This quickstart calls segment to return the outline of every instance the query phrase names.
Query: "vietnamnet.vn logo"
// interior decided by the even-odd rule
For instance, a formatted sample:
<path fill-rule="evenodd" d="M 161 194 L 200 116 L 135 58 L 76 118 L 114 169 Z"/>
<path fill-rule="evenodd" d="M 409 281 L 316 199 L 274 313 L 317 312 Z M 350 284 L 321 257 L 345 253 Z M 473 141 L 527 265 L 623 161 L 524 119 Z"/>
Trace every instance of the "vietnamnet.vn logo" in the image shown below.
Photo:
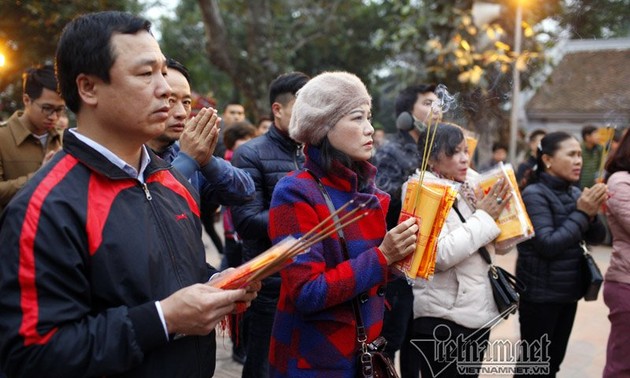
<path fill-rule="evenodd" d="M 441 373 L 455 365 L 458 374 L 493 375 L 548 375 L 550 358 L 548 352 L 550 342 L 547 335 L 543 335 L 540 339 L 533 342 L 521 340 L 514 341 L 498 339 L 489 341 L 487 335 L 494 326 L 499 323 L 502 315 L 488 323 L 488 327 L 483 327 L 467 337 L 460 335 L 454 336 L 447 325 L 438 325 L 433 332 L 433 339 L 415 339 L 411 340 L 412 345 L 418 350 L 424 360 L 422 363 L 429 366 L 433 377 L 440 377 Z M 434 372 L 431 366 L 441 366 Z M 423 351 L 429 351 L 428 356 Z"/>

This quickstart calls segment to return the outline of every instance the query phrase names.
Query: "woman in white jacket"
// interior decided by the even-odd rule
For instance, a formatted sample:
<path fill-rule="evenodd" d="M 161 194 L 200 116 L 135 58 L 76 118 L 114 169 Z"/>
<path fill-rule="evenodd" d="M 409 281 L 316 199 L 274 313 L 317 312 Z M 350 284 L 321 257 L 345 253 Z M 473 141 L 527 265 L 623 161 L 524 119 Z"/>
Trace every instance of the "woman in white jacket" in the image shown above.
<path fill-rule="evenodd" d="M 482 361 L 489 332 L 488 324 L 499 315 L 493 297 L 487 273 L 489 268 L 488 264 L 477 251 L 485 246 L 491 256 L 495 255 L 492 241 L 501 233 L 495 221 L 509 199 L 508 184 L 500 181 L 481 199 L 476 198 L 466 183 L 466 179 L 478 174 L 468 167 L 469 157 L 466 140 L 460 127 L 452 124 L 440 124 L 437 128 L 428 162 L 428 169 L 424 177 L 438 177 L 454 181 L 462 184 L 459 194 L 438 238 L 435 274 L 429 281 L 417 279 L 413 288 L 414 298 L 414 338 L 424 357 L 418 359 L 422 376 L 456 377 L 461 374 L 462 363 L 467 363 L 467 369 Z M 419 156 L 424 156 L 425 140 L 433 136 L 424 132 L 418 141 Z M 465 345 L 466 341 L 477 341 Z"/>

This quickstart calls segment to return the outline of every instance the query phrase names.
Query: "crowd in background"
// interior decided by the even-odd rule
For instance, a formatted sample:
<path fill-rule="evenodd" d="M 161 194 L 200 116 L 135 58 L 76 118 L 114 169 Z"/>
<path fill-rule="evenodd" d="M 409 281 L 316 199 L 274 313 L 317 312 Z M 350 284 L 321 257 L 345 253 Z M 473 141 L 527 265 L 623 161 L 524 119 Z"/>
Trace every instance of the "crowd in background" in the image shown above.
<path fill-rule="evenodd" d="M 0 369 L 9 376 L 55 375 L 206 376 L 214 374 L 214 328 L 226 315 L 230 320 L 234 360 L 244 365 L 242 377 L 353 376 L 362 368 L 357 358 L 360 348 L 384 335 L 388 342 L 385 352 L 392 358 L 399 352 L 400 376 L 459 376 L 453 358 L 430 347 L 420 349 L 428 359 L 422 360 L 410 339 L 477 337 L 476 362 L 482 362 L 489 333 L 487 323 L 499 315 L 487 276 L 499 230 L 496 221 L 510 199 L 509 184 L 501 180 L 481 197 L 470 191 L 469 181 L 506 160 L 509 148 L 495 140 L 490 159 L 475 165 L 462 127 L 444 121 L 435 84 L 412 84 L 399 92 L 395 106 L 395 134 L 371 126 L 372 97 L 359 77 L 347 72 L 283 73 L 269 84 L 269 116 L 250 123 L 244 105 L 227 100 L 221 111 L 205 107 L 193 116 L 191 79 L 185 67 L 172 58 L 164 59 L 146 20 L 118 11 L 79 17 L 65 29 L 56 54 L 56 66 L 33 67 L 23 75 L 23 107 L 0 125 L 0 258 L 0 306 L 7 311 L 0 321 Z M 630 197 L 630 138 L 622 129 L 603 135 L 604 127 L 585 125 L 579 137 L 554 130 L 531 130 L 523 141 L 522 157 L 513 170 L 536 235 L 517 246 L 516 276 L 526 284 L 518 310 L 521 340 L 533 343 L 545 336 L 549 341 L 549 377 L 560 371 L 586 281 L 581 243 L 610 243 L 612 256 L 603 291 L 611 325 L 604 377 L 630 375 L 630 300 Z M 438 239 L 435 275 L 429 280 L 416 279 L 412 287 L 392 266 L 415 250 L 418 227 L 414 219 L 399 221 L 407 179 L 424 167 L 427 177 L 450 180 L 461 188 Z M 366 217 L 318 242 L 279 273 L 239 290 L 219 290 L 208 284 L 225 270 L 246 263 L 289 236 L 299 238 L 339 209 L 348 212 L 361 208 Z M 224 258 L 219 271 L 206 264 L 201 241 L 202 226 Z M 99 30 L 87 39 L 103 46 L 100 50 L 82 39 L 87 31 Z M 85 57 L 98 53 L 109 66 Z M 431 136 L 426 125 L 434 123 L 438 130 Z M 220 219 L 224 235 L 218 235 L 215 226 Z"/>

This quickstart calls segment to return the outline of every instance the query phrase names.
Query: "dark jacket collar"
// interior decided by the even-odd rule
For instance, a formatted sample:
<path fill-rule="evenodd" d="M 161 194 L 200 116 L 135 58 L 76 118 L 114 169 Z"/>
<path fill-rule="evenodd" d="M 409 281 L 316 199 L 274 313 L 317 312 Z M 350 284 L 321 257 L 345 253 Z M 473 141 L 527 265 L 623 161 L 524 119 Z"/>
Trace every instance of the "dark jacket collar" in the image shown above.
<path fill-rule="evenodd" d="M 415 145 L 417 144 L 416 142 L 408 131 L 405 131 L 399 130 L 397 136 L 401 145 L 407 144 L 411 144 Z"/>
<path fill-rule="evenodd" d="M 66 130 L 63 137 L 63 150 L 76 158 L 82 163 L 91 169 L 111 179 L 131 179 L 128 174 L 113 164 L 100 153 L 81 141 L 72 133 Z M 169 165 L 163 160 L 158 158 L 150 148 L 147 148 L 148 153 L 151 160 L 145 171 L 145 178 L 151 174 L 159 170 L 168 169 Z"/>
<path fill-rule="evenodd" d="M 281 131 L 274 123 L 271 126 L 268 131 L 265 135 L 277 144 L 280 145 L 290 151 L 292 151 L 300 147 L 302 145 L 291 139 L 288 134 Z"/>
<path fill-rule="evenodd" d="M 567 191 L 574 183 L 565 180 L 548 174 L 543 171 L 540 176 L 540 182 L 545 185 L 555 190 L 562 191 Z"/>

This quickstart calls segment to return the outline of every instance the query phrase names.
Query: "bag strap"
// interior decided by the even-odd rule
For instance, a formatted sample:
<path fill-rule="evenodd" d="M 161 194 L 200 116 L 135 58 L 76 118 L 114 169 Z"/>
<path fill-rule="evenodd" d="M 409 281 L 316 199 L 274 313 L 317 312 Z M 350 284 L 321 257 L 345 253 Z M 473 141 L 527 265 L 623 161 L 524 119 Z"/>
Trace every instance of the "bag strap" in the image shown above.
<path fill-rule="evenodd" d="M 358 298 L 354 296 L 352 303 L 353 310 L 356 320 L 357 336 L 357 340 L 362 346 L 367 342 L 367 336 L 361 314 Z M 306 168 L 304 169 L 311 175 L 317 183 L 331 214 L 334 214 L 336 210 L 334 205 L 326 189 L 318 178 L 313 172 Z M 337 232 L 339 237 L 344 259 L 349 261 L 349 256 L 345 236 L 343 231 L 341 228 L 337 228 Z M 335 223 L 339 222 L 338 215 L 333 216 Z"/>
<path fill-rule="evenodd" d="M 501 272 L 506 279 L 511 282 L 515 289 L 520 293 L 524 292 L 526 288 L 523 282 L 519 279 L 507 271 L 500 267 L 496 266 L 492 263 L 490 255 L 485 246 L 479 247 L 479 253 L 484 260 L 490 265 L 490 269 L 496 280 L 497 270 L 501 270 Z M 456 212 L 460 218 L 460 220 L 464 223 L 466 222 L 464 217 L 460 212 L 458 208 L 454 204 L 453 208 Z"/>
<path fill-rule="evenodd" d="M 481 246 L 478 251 L 480 255 L 484 260 L 486 263 L 492 266 L 494 265 L 492 262 L 490 255 L 485 246 Z M 462 222 L 462 223 L 466 223 L 466 221 L 456 205 L 451 206 L 455 211 L 459 217 Z"/>

